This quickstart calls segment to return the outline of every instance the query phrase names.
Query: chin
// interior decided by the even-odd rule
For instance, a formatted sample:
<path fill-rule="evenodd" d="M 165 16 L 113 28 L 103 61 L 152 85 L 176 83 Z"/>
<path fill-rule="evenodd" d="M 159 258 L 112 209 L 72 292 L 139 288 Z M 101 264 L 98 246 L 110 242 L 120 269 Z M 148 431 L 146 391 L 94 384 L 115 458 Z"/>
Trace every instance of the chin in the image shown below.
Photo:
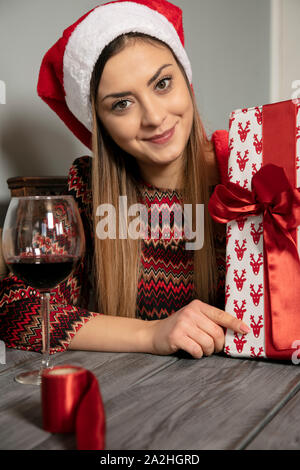
<path fill-rule="evenodd" d="M 151 148 L 147 147 L 140 149 L 135 148 L 131 148 L 131 149 L 127 147 L 126 151 L 134 157 L 138 161 L 150 164 L 154 164 L 163 165 L 171 163 L 179 159 L 183 154 L 185 147 L 185 143 L 172 142 L 174 143 L 170 143 L 166 145 L 157 145 L 157 147 Z"/>
<path fill-rule="evenodd" d="M 164 155 L 166 159 L 167 160 L 171 162 L 172 161 L 174 161 L 178 159 L 182 156 L 184 152 L 185 146 L 181 145 L 178 145 L 174 146 L 170 146 L 170 148 L 166 148 L 164 153 L 162 150 L 162 155 Z"/>
<path fill-rule="evenodd" d="M 155 163 L 160 165 L 164 165 L 169 164 L 176 161 L 181 158 L 183 154 L 183 150 L 180 150 L 176 151 L 171 151 L 173 152 L 167 151 L 158 153 L 153 157 L 148 159 Z"/>

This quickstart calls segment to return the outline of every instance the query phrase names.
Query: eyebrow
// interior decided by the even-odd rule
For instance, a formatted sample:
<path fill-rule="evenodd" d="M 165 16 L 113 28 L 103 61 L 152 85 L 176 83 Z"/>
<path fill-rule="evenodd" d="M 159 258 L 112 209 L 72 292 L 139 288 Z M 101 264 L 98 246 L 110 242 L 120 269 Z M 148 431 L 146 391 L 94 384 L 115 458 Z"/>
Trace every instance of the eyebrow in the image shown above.
<path fill-rule="evenodd" d="M 174 65 L 172 64 L 165 64 L 161 66 L 152 77 L 148 80 L 147 84 L 148 88 L 159 76 L 164 68 Z M 117 93 L 113 93 L 105 96 L 101 101 L 102 103 L 105 99 L 110 98 L 120 98 L 134 94 L 130 91 L 125 91 L 123 92 Z"/>

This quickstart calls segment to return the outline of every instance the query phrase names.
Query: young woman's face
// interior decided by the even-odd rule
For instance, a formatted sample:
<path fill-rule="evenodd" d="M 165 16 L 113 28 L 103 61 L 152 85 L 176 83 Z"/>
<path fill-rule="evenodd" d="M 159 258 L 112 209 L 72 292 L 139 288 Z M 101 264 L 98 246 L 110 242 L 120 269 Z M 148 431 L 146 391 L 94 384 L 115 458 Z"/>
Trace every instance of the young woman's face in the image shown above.
<path fill-rule="evenodd" d="M 98 88 L 97 113 L 102 123 L 113 140 L 125 151 L 135 157 L 141 167 L 161 166 L 170 164 L 181 159 L 191 131 L 193 116 L 193 105 L 187 85 L 181 71 L 168 47 L 154 45 L 141 41 L 136 41 L 108 60 L 104 68 Z"/>

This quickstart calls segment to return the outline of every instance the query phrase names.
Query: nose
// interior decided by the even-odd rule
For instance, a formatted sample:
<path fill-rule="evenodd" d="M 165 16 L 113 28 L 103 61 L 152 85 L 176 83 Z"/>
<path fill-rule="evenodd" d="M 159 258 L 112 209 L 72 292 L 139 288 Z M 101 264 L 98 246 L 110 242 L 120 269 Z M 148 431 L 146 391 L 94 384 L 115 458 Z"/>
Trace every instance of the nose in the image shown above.
<path fill-rule="evenodd" d="M 152 98 L 149 98 L 143 101 L 142 109 L 141 123 L 143 127 L 149 127 L 149 126 L 157 128 L 161 126 L 165 119 L 167 115 L 165 108 L 162 104 L 160 100 L 156 100 Z"/>

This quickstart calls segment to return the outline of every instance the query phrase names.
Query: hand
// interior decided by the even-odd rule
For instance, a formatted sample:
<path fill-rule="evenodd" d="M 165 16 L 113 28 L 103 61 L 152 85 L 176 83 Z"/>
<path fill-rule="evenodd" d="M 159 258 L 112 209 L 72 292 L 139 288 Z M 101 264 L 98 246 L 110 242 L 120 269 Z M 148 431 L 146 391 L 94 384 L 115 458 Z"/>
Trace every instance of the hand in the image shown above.
<path fill-rule="evenodd" d="M 148 322 L 152 325 L 152 338 L 153 354 L 164 355 L 172 354 L 181 349 L 187 352 L 195 358 L 200 358 L 204 355 L 209 356 L 215 352 L 219 352 L 223 350 L 225 339 L 224 331 L 222 327 L 228 328 L 241 334 L 246 334 L 251 330 L 245 323 L 226 312 L 205 303 L 199 300 L 194 300 L 187 305 L 167 318 L 160 320 Z"/>

